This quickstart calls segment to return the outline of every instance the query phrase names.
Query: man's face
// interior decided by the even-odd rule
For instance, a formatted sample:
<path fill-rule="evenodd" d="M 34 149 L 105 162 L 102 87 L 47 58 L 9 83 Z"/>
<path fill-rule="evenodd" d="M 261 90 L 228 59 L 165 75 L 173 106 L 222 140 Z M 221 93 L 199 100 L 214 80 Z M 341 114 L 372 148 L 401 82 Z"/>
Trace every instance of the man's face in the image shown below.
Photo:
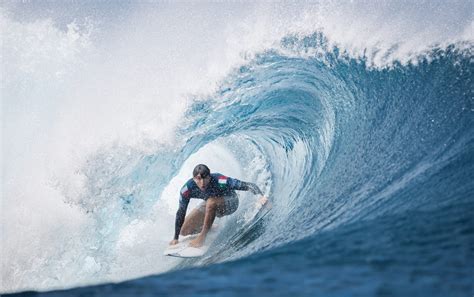
<path fill-rule="evenodd" d="M 212 177 L 208 176 L 204 178 L 201 177 L 201 175 L 196 175 L 198 176 L 193 177 L 193 179 L 201 191 L 204 191 L 207 187 L 210 182 L 211 178 Z"/>

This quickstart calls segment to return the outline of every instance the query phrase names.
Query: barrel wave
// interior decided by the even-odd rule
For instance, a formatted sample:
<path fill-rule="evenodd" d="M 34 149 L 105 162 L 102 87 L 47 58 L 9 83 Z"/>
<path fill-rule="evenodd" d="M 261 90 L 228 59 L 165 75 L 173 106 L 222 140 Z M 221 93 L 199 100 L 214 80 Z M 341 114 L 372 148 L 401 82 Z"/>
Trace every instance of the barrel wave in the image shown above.
<path fill-rule="evenodd" d="M 76 276 L 83 283 L 124 280 L 145 274 L 161 274 L 112 285 L 102 285 L 45 293 L 50 296 L 118 293 L 208 296 L 239 296 L 246 293 L 255 296 L 348 296 L 464 296 L 474 293 L 472 280 L 474 224 L 474 174 L 473 76 L 472 44 L 466 43 L 433 48 L 407 63 L 398 61 L 382 67 L 374 66 L 369 57 L 356 57 L 329 43 L 324 33 L 318 31 L 305 35 L 287 35 L 274 47 L 261 51 L 221 79 L 215 92 L 206 95 L 194 94 L 176 133 L 176 141 L 170 145 L 159 145 L 148 151 L 114 143 L 105 145 L 88 156 L 80 170 L 85 190 L 78 195 L 65 195 L 66 202 L 89 218 L 87 231 L 80 232 L 81 243 L 66 239 L 63 252 L 50 264 L 45 258 L 37 283 L 59 287 L 53 276 L 63 269 L 65 281 L 60 286 L 70 286 Z M 247 193 L 240 193 L 241 206 L 233 216 L 219 220 L 219 235 L 206 256 L 197 260 L 178 260 L 161 257 L 161 252 L 171 239 L 179 186 L 190 174 L 190 168 L 200 161 L 208 162 L 210 169 L 247 181 L 256 182 L 270 199 L 273 208 L 263 216 L 253 220 L 255 197 Z M 127 258 L 135 263 L 125 278 L 117 275 L 127 270 Z M 64 192 L 67 185 L 59 183 L 56 187 Z"/>
<path fill-rule="evenodd" d="M 140 180 L 163 169 L 166 161 L 172 164 L 163 175 L 170 178 L 176 175 L 185 160 L 202 148 L 211 145 L 227 150 L 237 159 L 246 179 L 259 181 L 271 199 L 273 208 L 267 215 L 249 227 L 245 220 L 254 205 L 251 197 L 240 198 L 245 202 L 239 212 L 228 220 L 209 254 L 201 260 L 180 262 L 176 267 L 185 271 L 166 274 L 155 280 L 165 293 L 184 277 L 191 285 L 188 293 L 206 295 L 211 291 L 226 295 L 238 294 L 225 290 L 229 286 L 237 286 L 242 289 L 279 295 L 294 291 L 309 296 L 315 293 L 338 296 L 349 290 L 356 295 L 460 295 L 471 290 L 472 246 L 474 208 L 472 197 L 473 191 L 472 62 L 465 51 L 456 50 L 456 46 L 434 50 L 410 65 L 395 64 L 382 70 L 367 66 L 364 60 L 353 59 L 326 48 L 322 34 L 316 34 L 300 39 L 291 36 L 282 40 L 282 49 L 317 50 L 325 54 L 309 57 L 272 50 L 261 53 L 255 59 L 232 72 L 221 84 L 219 90 L 210 97 L 197 97 L 187 111 L 187 121 L 179 130 L 184 144 L 178 152 L 155 154 L 138 163 L 131 175 Z M 220 283 L 215 279 L 204 285 L 203 280 L 219 273 L 230 276 Z M 138 197 L 131 195 L 126 203 L 133 205 Z M 248 285 L 236 285 L 244 280 Z M 212 263 L 221 264 L 200 267 Z"/>
<path fill-rule="evenodd" d="M 468 285 L 469 266 L 473 263 L 469 243 L 472 238 L 472 165 L 472 63 L 469 57 L 452 47 L 436 50 L 419 59 L 416 64 L 404 66 L 396 64 L 387 69 L 370 69 L 364 61 L 339 56 L 337 49 L 330 51 L 324 47 L 324 38 L 317 34 L 301 39 L 289 37 L 282 41 L 283 46 L 307 50 L 324 49 L 319 57 L 303 58 L 270 51 L 261 54 L 251 63 L 242 67 L 229 76 L 214 96 L 194 104 L 188 112 L 193 117 L 192 124 L 185 129 L 186 135 L 191 135 L 185 149 L 193 150 L 213 141 L 220 141 L 233 150 L 242 161 L 251 151 L 264 160 L 261 167 L 244 164 L 251 177 L 269 172 L 268 189 L 274 205 L 272 212 L 262 223 L 258 238 L 244 246 L 236 244 L 239 250 L 226 249 L 223 259 L 238 257 L 254 251 L 266 250 L 291 242 L 289 246 L 280 249 L 289 253 L 284 258 L 291 263 L 294 254 L 304 267 L 315 265 L 325 267 L 314 269 L 322 274 L 344 262 L 354 263 L 354 274 L 384 272 L 403 282 L 410 276 L 420 283 L 431 282 L 435 294 L 437 283 L 449 275 L 448 271 L 461 264 L 464 277 L 456 278 L 460 288 Z M 231 223 L 235 233 L 241 233 L 237 223 Z M 390 244 L 406 245 L 406 249 L 394 247 Z"/>

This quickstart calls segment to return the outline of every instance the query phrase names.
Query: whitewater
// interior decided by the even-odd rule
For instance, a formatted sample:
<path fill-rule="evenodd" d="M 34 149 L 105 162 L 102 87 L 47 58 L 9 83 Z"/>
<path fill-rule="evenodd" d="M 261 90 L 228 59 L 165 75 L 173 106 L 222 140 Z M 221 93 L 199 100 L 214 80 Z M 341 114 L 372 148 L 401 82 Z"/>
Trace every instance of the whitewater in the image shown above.
<path fill-rule="evenodd" d="M 106 295 L 281 296 L 466 296 L 473 295 L 474 240 L 473 1 L 405 3 L 337 2 L 230 3 L 112 2 L 88 2 L 80 3 L 3 1 L 0 8 L 1 48 L 2 173 L 1 182 L 1 294 L 30 291 L 56 291 L 43 294 L 54 296 Z M 179 191 L 197 163 L 206 163 L 212 171 L 258 184 L 273 203 L 270 213 L 253 222 L 256 201 L 253 195 L 240 191 L 240 207 L 234 215 L 218 220 L 219 234 L 207 255 L 196 260 L 182 260 L 161 256 L 173 236 Z"/>

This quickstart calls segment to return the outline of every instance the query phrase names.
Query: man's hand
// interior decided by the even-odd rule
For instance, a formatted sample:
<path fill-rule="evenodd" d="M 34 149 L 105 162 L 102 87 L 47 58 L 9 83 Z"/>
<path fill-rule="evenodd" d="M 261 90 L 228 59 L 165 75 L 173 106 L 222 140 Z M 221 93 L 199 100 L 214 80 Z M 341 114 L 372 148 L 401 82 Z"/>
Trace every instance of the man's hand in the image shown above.
<path fill-rule="evenodd" d="M 175 245 L 179 243 L 180 242 L 176 239 L 174 239 L 168 244 L 171 245 Z"/>
<path fill-rule="evenodd" d="M 256 205 L 256 207 L 259 208 L 264 208 L 268 209 L 272 208 L 272 204 L 268 198 L 264 196 L 262 196 L 257 200 Z"/>

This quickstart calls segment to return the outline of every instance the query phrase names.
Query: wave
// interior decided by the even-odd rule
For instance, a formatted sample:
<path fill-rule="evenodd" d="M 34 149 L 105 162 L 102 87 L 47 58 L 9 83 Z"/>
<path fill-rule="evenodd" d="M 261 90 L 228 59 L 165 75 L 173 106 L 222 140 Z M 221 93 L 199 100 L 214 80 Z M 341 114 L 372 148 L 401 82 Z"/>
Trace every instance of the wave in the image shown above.
<path fill-rule="evenodd" d="M 250 232 L 243 227 L 252 209 L 253 199 L 241 194 L 243 203 L 237 214 L 227 220 L 213 251 L 204 259 L 179 263 L 180 268 L 236 259 L 355 223 L 417 211 L 437 210 L 449 206 L 454 207 L 469 203 L 469 194 L 473 189 L 471 179 L 462 173 L 472 171 L 472 162 L 461 163 L 453 172 L 446 172 L 447 168 L 468 157 L 473 135 L 471 97 L 468 93 L 472 66 L 469 56 L 453 47 L 433 51 L 429 58 L 423 57 L 414 65 L 377 69 L 367 67 L 363 61 L 338 56 L 337 51 L 326 53 L 325 57 L 303 58 L 272 51 L 263 53 L 250 63 L 241 67 L 227 77 L 214 95 L 196 98 L 187 111 L 178 135 L 183 141 L 182 147 L 173 151 L 162 150 L 149 155 L 136 155 L 130 159 L 115 150 L 112 159 L 97 153 L 86 168 L 88 192 L 76 203 L 95 217 L 102 244 L 94 256 L 102 254 L 102 261 L 108 263 L 111 251 L 131 240 L 123 229 L 143 217 L 150 216 L 149 209 L 155 207 L 152 218 L 161 229 L 160 237 L 170 238 L 177 192 L 180 183 L 171 179 L 185 180 L 196 160 L 206 160 L 212 164 L 211 168 L 221 172 L 234 172 L 240 178 L 260 183 L 273 202 L 273 210 Z M 321 36 L 316 34 L 297 42 L 309 48 L 317 47 Z M 169 182 L 174 184 L 165 195 L 160 195 Z M 135 238 L 141 230 L 132 228 Z M 232 243 L 223 245 L 230 238 L 236 238 Z M 162 249 L 167 240 L 154 248 Z M 111 149 L 106 147 L 105 152 L 110 156 Z M 100 265 L 97 272 L 104 273 Z"/>
<path fill-rule="evenodd" d="M 92 144 L 74 163 L 75 172 L 62 177 L 62 170 L 46 178 L 52 191 L 64 203 L 60 211 L 74 222 L 73 227 L 55 227 L 47 232 L 49 239 L 61 245 L 43 245 L 44 241 L 35 241 L 33 249 L 42 250 L 43 255 L 2 273 L 8 284 L 2 290 L 33 287 L 46 289 L 86 283 L 114 281 L 181 268 L 219 262 L 230 268 L 246 261 L 257 261 L 261 253 L 269 256 L 275 253 L 301 254 L 321 238 L 335 244 L 347 237 L 375 244 L 370 237 L 361 235 L 369 229 L 351 227 L 377 222 L 383 230 L 405 233 L 406 226 L 418 226 L 418 212 L 432 212 L 437 218 L 467 234 L 456 239 L 445 234 L 446 240 L 459 241 L 462 248 L 472 232 L 465 228 L 466 222 L 452 222 L 441 214 L 445 209 L 464 218 L 472 207 L 473 179 L 472 70 L 472 43 L 465 41 L 434 47 L 408 55 L 410 59 L 398 59 L 397 47 L 382 52 L 375 50 L 362 55 L 335 43 L 325 31 L 314 30 L 307 34 L 285 34 L 276 43 L 254 52 L 217 83 L 217 89 L 210 92 L 193 92 L 186 108 L 174 103 L 170 117 L 179 123 L 169 142 L 169 122 L 158 122 L 146 137 L 136 139 L 132 134 L 119 132 L 117 138 L 107 136 L 109 131 L 130 129 L 132 120 L 121 121 L 129 109 L 120 110 L 107 129 L 100 128 L 90 140 Z M 252 214 L 254 198 L 246 193 L 241 194 L 241 205 L 236 214 L 221 221 L 222 231 L 208 256 L 201 260 L 180 262 L 173 259 L 163 259 L 160 252 L 172 237 L 178 190 L 198 162 L 206 162 L 212 170 L 260 184 L 273 203 L 272 211 L 249 228 L 247 224 Z M 448 260 L 454 250 L 434 247 L 427 252 Z M 150 120 L 146 102 L 138 98 L 139 111 L 130 110 L 138 119 L 143 114 Z M 69 28 L 66 39 L 86 41 L 90 36 L 77 35 L 76 28 Z M 90 119 L 99 119 L 101 111 L 115 109 L 108 103 L 97 106 L 97 114 Z M 421 230 L 410 234 L 410 238 L 424 237 Z M 47 200 L 45 209 L 55 209 L 56 204 Z M 160 116 L 167 112 L 166 101 L 160 107 Z M 414 250 L 411 260 L 427 251 Z M 101 122 L 92 120 L 89 127 L 100 126 Z M 433 232 L 439 229 L 439 223 L 431 223 Z M 403 218 L 401 226 L 397 221 L 383 218 Z M 77 46 L 82 49 L 88 42 L 77 42 Z M 74 103 L 70 114 L 81 108 Z M 27 255 L 30 251 L 26 248 L 20 252 Z M 327 246 L 320 244 L 321 249 L 328 250 Z M 348 259 L 341 254 L 332 256 Z M 106 141 L 96 141 L 104 136 Z"/>
<path fill-rule="evenodd" d="M 436 188 L 429 183 L 455 159 L 465 158 L 472 143 L 471 97 L 468 93 L 472 65 L 469 55 L 452 47 L 434 50 L 428 57 L 424 56 L 417 63 L 406 66 L 398 65 L 385 69 L 369 69 L 363 60 L 340 58 L 337 49 L 325 53 L 324 57 L 302 58 L 284 55 L 273 51 L 266 52 L 228 77 L 216 94 L 196 103 L 188 112 L 194 120 L 184 131 L 190 138 L 185 148 L 198 148 L 217 140 L 232 150 L 239 160 L 244 160 L 249 151 L 257 150 L 264 160 L 261 168 L 253 162 L 243 163 L 244 171 L 257 178 L 261 174 L 270 180 L 266 184 L 275 206 L 265 225 L 265 232 L 254 242 L 238 253 L 228 252 L 228 258 L 238 257 L 263 248 L 271 248 L 343 225 L 384 216 L 428 208 L 433 209 L 465 202 L 471 191 L 470 181 L 461 175 L 456 174 L 447 180 L 439 180 Z M 299 47 L 321 50 L 321 35 L 315 34 L 297 41 Z M 444 195 L 432 195 L 437 192 L 453 193 L 460 188 L 465 188 L 465 193 L 447 200 Z M 241 232 L 236 221 L 232 227 L 237 235 Z M 284 48 L 288 43 L 289 38 L 282 41 Z"/>

